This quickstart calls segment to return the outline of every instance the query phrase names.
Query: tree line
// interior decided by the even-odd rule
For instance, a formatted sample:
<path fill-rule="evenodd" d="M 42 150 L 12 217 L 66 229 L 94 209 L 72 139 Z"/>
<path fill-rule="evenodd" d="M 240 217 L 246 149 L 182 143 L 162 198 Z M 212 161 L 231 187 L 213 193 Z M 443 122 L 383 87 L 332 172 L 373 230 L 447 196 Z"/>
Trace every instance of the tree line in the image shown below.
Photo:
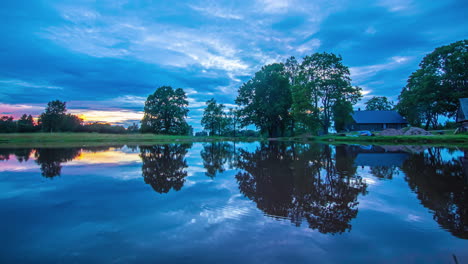
<path fill-rule="evenodd" d="M 362 97 L 361 88 L 352 85 L 349 68 L 343 64 L 341 56 L 325 52 L 306 56 L 299 61 L 294 57 L 290 57 L 283 63 L 275 63 L 263 66 L 252 78 L 240 86 L 235 101 L 237 107 L 228 109 L 213 98 L 207 101 L 201 122 L 204 130 L 196 135 L 232 136 L 259 135 L 254 131 L 240 129 L 255 125 L 261 135 L 272 137 L 291 136 L 301 134 L 327 134 L 332 127 L 337 131 L 343 131 L 352 120 L 353 107 Z M 406 85 L 401 92 L 396 105 L 385 97 L 374 97 L 366 102 L 366 110 L 396 110 L 414 126 L 437 127 L 439 116 L 450 118 L 455 117 L 459 98 L 468 97 L 468 40 L 463 40 L 436 49 L 422 60 L 417 71 L 411 74 Z M 40 115 L 36 125 L 31 115 L 24 115 L 15 122 L 11 116 L 0 117 L 0 132 L 65 132 L 69 131 L 80 132 L 120 133 L 135 132 L 176 135 L 193 135 L 193 128 L 186 121 L 189 112 L 187 96 L 182 88 L 174 89 L 170 86 L 163 86 L 156 89 L 145 101 L 143 117 L 140 128 L 136 123 L 127 128 L 104 123 L 84 124 L 78 116 L 66 113 L 66 103 L 58 100 L 49 102 L 44 112 Z"/>
<path fill-rule="evenodd" d="M 226 131 L 235 134 L 237 126 L 242 127 L 253 125 L 259 129 L 261 134 L 271 137 L 284 136 L 306 133 L 328 133 L 332 123 L 339 129 L 350 119 L 353 111 L 352 107 L 361 97 L 361 88 L 351 85 L 349 68 L 343 65 L 341 56 L 324 52 L 304 57 L 300 63 L 293 57 L 288 58 L 285 63 L 275 63 L 263 66 L 253 77 L 239 88 L 237 97 L 235 101 L 238 107 L 227 112 L 222 104 L 217 104 L 214 98 L 206 102 L 207 106 L 204 111 L 202 122 L 203 127 L 212 135 L 221 135 Z"/>
<path fill-rule="evenodd" d="M 93 123 L 84 124 L 82 119 L 75 115 L 67 113 L 66 103 L 59 100 L 49 101 L 44 111 L 38 118 L 36 123 L 31 115 L 23 114 L 20 119 L 16 120 L 11 116 L 2 116 L 0 119 L 0 133 L 16 133 L 39 132 L 85 132 L 108 133 L 131 133 L 138 132 L 138 126 L 134 124 L 126 129 L 125 127 L 118 125 L 112 125 L 108 123 L 95 122 Z"/>

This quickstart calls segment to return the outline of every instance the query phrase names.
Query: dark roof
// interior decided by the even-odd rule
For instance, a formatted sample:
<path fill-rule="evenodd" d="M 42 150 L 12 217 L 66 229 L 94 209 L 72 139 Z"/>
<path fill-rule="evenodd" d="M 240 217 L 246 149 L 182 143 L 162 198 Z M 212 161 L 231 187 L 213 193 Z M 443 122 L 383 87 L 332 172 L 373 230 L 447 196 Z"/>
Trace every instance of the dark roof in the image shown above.
<path fill-rule="evenodd" d="M 459 101 L 460 105 L 457 113 L 456 122 L 460 122 L 467 121 L 468 119 L 468 98 L 460 98 Z"/>
<path fill-rule="evenodd" d="M 365 124 L 407 124 L 408 122 L 399 114 L 395 111 L 355 111 L 352 117 L 356 123 Z"/>

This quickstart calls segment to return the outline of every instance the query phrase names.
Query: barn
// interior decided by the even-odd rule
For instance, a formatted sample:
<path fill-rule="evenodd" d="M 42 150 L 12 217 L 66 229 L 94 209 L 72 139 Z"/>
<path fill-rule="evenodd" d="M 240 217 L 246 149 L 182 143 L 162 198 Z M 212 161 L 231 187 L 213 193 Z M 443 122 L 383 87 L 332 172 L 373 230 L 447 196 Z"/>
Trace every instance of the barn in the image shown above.
<path fill-rule="evenodd" d="M 398 113 L 395 111 L 387 110 L 389 111 L 359 111 L 354 112 L 352 116 L 353 122 L 347 125 L 347 130 L 350 131 L 368 130 L 373 131 L 379 131 L 384 130 L 389 128 L 400 129 L 407 126 L 408 122 Z"/>

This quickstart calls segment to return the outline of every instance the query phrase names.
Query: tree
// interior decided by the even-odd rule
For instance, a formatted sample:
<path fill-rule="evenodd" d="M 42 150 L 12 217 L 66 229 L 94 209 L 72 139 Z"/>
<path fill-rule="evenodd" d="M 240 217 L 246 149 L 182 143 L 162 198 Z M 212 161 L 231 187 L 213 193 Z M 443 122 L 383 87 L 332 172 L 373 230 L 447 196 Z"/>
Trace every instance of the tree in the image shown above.
<path fill-rule="evenodd" d="M 334 114 L 333 107 L 337 102 L 348 101 L 352 104 L 355 104 L 361 96 L 361 89 L 358 87 L 352 87 L 351 82 L 350 73 L 348 68 L 342 64 L 342 58 L 332 53 L 325 53 L 316 53 L 310 56 L 306 56 L 302 62 L 299 80 L 302 87 L 300 88 L 305 90 L 300 93 L 310 95 L 312 105 L 307 107 L 311 108 L 311 112 L 318 110 L 320 111 L 318 116 L 324 133 L 327 134 Z"/>
<path fill-rule="evenodd" d="M 138 124 L 134 123 L 133 124 L 127 127 L 127 132 L 130 133 L 138 133 L 139 131 L 139 129 Z"/>
<path fill-rule="evenodd" d="M 58 100 L 55 100 L 48 103 L 44 113 L 41 114 L 39 118 L 39 122 L 42 126 L 43 131 L 50 132 L 56 132 L 61 131 L 63 122 L 65 118 L 67 110 L 66 107 L 66 102 L 62 102 Z"/>
<path fill-rule="evenodd" d="M 351 115 L 353 112 L 353 108 L 351 102 L 343 100 L 339 100 L 333 105 L 332 109 L 333 115 L 333 119 L 336 131 L 344 131 L 346 127 L 346 125 L 352 123 L 353 119 Z"/>
<path fill-rule="evenodd" d="M 413 125 L 425 124 L 427 130 L 429 126 L 436 127 L 438 124 L 438 116 L 453 117 L 456 112 L 459 98 L 468 97 L 468 40 L 463 40 L 448 45 L 437 48 L 431 53 L 425 56 L 419 65 L 419 69 L 411 74 L 399 97 L 399 102 L 397 106 L 398 111 Z"/>
<path fill-rule="evenodd" d="M 151 95 L 149 95 L 145 103 L 144 112 L 144 116 L 141 122 L 141 131 L 146 132 L 162 134 L 185 135 L 190 132 L 190 127 L 185 120 L 189 111 L 187 98 L 185 92 L 180 88 L 174 89 L 169 86 L 161 86 Z"/>
<path fill-rule="evenodd" d="M 277 63 L 265 66 L 250 80 L 242 85 L 239 89 L 238 97 L 236 98 L 236 102 L 241 108 L 239 110 L 243 126 L 252 124 L 261 129 L 261 132 L 271 137 L 283 136 L 286 128 L 290 119 L 290 109 L 292 101 L 288 78 L 284 74 L 284 65 Z"/>
<path fill-rule="evenodd" d="M 140 156 L 142 160 L 142 173 L 145 183 L 150 184 L 155 191 L 159 193 L 167 193 L 172 189 L 178 192 L 183 186 L 188 173 L 186 169 L 188 166 L 185 157 L 192 144 L 161 144 L 163 145 L 145 146 L 140 146 Z"/>
<path fill-rule="evenodd" d="M 17 121 L 17 131 L 20 132 L 34 132 L 35 130 L 33 117 L 30 115 L 23 114 L 21 118 Z"/>
<path fill-rule="evenodd" d="M 217 104 L 215 99 L 213 98 L 206 102 L 207 107 L 204 110 L 203 117 L 201 123 L 204 129 L 208 131 L 210 136 L 217 135 L 222 135 L 225 129 L 226 129 L 227 121 L 224 111 L 224 104 Z"/>
<path fill-rule="evenodd" d="M 358 210 L 358 196 L 366 193 L 367 186 L 361 177 L 356 174 L 356 167 L 352 158 L 344 153 L 344 146 L 336 147 L 334 152 L 332 147 L 328 145 L 286 145 L 280 142 L 270 142 L 266 144 L 262 143 L 254 152 L 240 149 L 237 167 L 239 171 L 235 176 L 238 183 L 240 192 L 253 201 L 260 210 L 273 217 L 288 219 L 297 226 L 305 224 L 310 228 L 325 234 L 329 233 L 333 234 L 345 232 L 351 230 L 351 220 L 357 216 Z"/>
<path fill-rule="evenodd" d="M 16 131 L 16 125 L 14 121 L 13 122 L 14 118 L 11 116 L 2 116 L 0 119 L 0 133 L 12 133 Z"/>
<path fill-rule="evenodd" d="M 375 96 L 374 97 L 370 99 L 365 103 L 366 105 L 366 110 L 374 111 L 379 110 L 379 111 L 386 110 L 391 110 L 394 108 L 394 104 L 392 101 L 388 101 L 388 98 L 384 96 L 381 97 Z"/>

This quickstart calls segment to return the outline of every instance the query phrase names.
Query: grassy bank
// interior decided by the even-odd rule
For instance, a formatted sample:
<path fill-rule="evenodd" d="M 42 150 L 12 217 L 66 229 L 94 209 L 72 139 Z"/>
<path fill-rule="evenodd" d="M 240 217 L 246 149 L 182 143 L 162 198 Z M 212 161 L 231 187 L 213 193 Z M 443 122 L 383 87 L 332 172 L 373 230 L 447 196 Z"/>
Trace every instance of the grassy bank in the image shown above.
<path fill-rule="evenodd" d="M 52 147 L 57 146 L 97 146 L 122 144 L 143 145 L 163 143 L 181 143 L 204 142 L 229 141 L 235 141 L 248 142 L 265 140 L 261 138 L 233 137 L 202 137 L 161 135 L 147 134 L 108 134 L 86 133 L 15 133 L 13 134 L 0 134 L 0 147 L 41 147 L 48 146 Z M 318 142 L 352 144 L 384 144 L 388 145 L 397 144 L 420 145 L 459 146 L 468 147 L 468 134 L 453 135 L 418 136 L 370 136 L 364 137 L 336 136 L 306 137 L 289 137 L 275 139 L 283 141 Z"/>
<path fill-rule="evenodd" d="M 462 135 L 444 135 L 422 136 L 361 136 L 357 137 L 341 136 L 332 136 L 312 137 L 308 140 L 313 140 L 330 143 L 331 142 L 357 144 L 400 144 L 423 145 L 436 145 L 443 146 L 447 145 L 454 146 L 461 146 L 468 147 L 468 137 L 467 133 Z"/>
<path fill-rule="evenodd" d="M 95 146 L 123 144 L 145 145 L 149 144 L 168 143 L 181 143 L 204 142 L 229 141 L 244 141 L 242 142 L 262 140 L 259 138 L 237 137 L 204 137 L 182 136 L 143 134 L 109 134 L 87 133 L 13 133 L 11 134 L 0 134 L 0 147 L 32 147 L 55 146 Z"/>

